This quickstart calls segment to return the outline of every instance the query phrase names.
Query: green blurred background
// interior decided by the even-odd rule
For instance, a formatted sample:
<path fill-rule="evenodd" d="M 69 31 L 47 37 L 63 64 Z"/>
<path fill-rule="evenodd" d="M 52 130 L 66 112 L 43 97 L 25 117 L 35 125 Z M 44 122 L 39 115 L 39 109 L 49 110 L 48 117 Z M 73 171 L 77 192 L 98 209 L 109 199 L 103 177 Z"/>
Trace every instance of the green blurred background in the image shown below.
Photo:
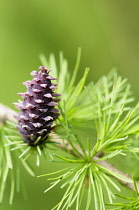
<path fill-rule="evenodd" d="M 69 68 L 71 72 L 75 63 L 77 50 L 79 46 L 82 48 L 82 56 L 80 68 L 79 77 L 81 76 L 86 66 L 91 67 L 90 75 L 88 78 L 88 82 L 92 80 L 96 81 L 102 75 L 109 72 L 113 66 L 117 67 L 119 72 L 123 77 L 127 77 L 132 85 L 132 88 L 136 96 L 139 97 L 138 87 L 139 57 L 139 0 L 49 0 L 26 0 L 22 1 L 12 0 L 1 0 L 0 7 L 0 95 L 0 101 L 14 109 L 12 103 L 17 101 L 18 97 L 16 93 L 21 92 L 25 90 L 21 83 L 31 78 L 29 74 L 32 70 L 37 69 L 41 64 L 38 55 L 43 52 L 47 57 L 51 52 L 55 53 L 58 61 L 59 51 L 63 51 L 65 56 L 69 62 Z M 45 179 L 32 179 L 25 173 L 28 196 L 28 200 L 24 201 L 20 195 L 15 198 L 13 206 L 8 206 L 8 193 L 5 194 L 4 202 L 0 207 L 2 210 L 15 209 L 25 210 L 36 209 L 51 209 L 52 206 L 57 203 L 60 198 L 59 191 L 52 191 L 47 194 L 42 194 L 48 185 Z M 38 175 L 47 172 L 52 170 L 51 165 L 44 162 L 39 169 L 35 169 Z M 55 168 L 60 167 L 56 165 Z"/>

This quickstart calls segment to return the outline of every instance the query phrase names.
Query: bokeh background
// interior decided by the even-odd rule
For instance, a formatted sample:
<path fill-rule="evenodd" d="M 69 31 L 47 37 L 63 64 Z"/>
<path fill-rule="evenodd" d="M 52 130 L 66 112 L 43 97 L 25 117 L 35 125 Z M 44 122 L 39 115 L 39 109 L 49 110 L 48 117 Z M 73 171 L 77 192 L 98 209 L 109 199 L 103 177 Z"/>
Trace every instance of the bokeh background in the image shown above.
<path fill-rule="evenodd" d="M 82 56 L 79 74 L 79 79 L 82 74 L 86 66 L 91 68 L 90 75 L 88 78 L 88 82 L 92 80 L 96 81 L 101 76 L 108 73 L 114 65 L 117 67 L 118 71 L 123 77 L 127 77 L 132 85 L 132 89 L 136 97 L 139 97 L 139 21 L 139 0 L 49 0 L 26 0 L 22 1 L 12 0 L 1 0 L 0 5 L 0 102 L 15 109 L 12 103 L 17 101 L 18 97 L 16 93 L 24 91 L 24 87 L 22 86 L 22 82 L 31 78 L 29 74 L 32 70 L 36 69 L 41 65 L 38 54 L 42 53 L 48 56 L 52 52 L 56 55 L 57 61 L 59 57 L 59 51 L 63 51 L 65 56 L 69 62 L 69 68 L 72 73 L 74 66 L 78 47 L 82 47 Z M 13 206 L 9 206 L 8 201 L 8 191 L 5 195 L 4 201 L 0 208 L 1 210 L 18 209 L 22 210 L 39 209 L 51 209 L 52 206 L 57 203 L 61 196 L 57 187 L 57 191 L 52 191 L 47 194 L 42 194 L 48 185 L 45 179 L 31 179 L 25 172 L 25 183 L 28 193 L 28 200 L 23 200 L 20 194 L 15 197 Z M 35 170 L 38 175 L 52 170 L 51 165 L 43 160 L 40 168 Z M 55 164 L 55 169 L 59 167 Z"/>

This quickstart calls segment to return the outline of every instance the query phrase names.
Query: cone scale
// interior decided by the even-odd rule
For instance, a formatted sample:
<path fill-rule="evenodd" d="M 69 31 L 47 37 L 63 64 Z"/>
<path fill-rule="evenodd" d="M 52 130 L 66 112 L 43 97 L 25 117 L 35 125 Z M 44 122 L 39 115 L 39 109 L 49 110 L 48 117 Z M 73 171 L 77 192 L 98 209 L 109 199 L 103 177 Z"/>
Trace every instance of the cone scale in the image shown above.
<path fill-rule="evenodd" d="M 22 136 L 23 136 L 24 142 L 29 144 L 30 146 L 34 146 L 42 144 L 43 142 L 47 140 L 49 134 L 53 128 L 54 128 L 53 123 L 59 115 L 59 110 L 55 108 L 55 107 L 60 99 L 56 97 L 61 96 L 53 91 L 56 89 L 57 83 L 52 83 L 52 80 L 57 80 L 49 75 L 50 70 L 49 70 L 44 66 L 40 66 L 39 69 L 41 71 L 32 71 L 31 74 L 34 78 L 30 81 L 27 81 L 22 84 L 27 87 L 27 91 L 24 93 L 17 93 L 25 100 L 18 102 L 20 103 L 14 103 L 15 107 L 19 109 L 20 111 L 18 114 L 17 118 L 18 122 L 18 129 Z"/>

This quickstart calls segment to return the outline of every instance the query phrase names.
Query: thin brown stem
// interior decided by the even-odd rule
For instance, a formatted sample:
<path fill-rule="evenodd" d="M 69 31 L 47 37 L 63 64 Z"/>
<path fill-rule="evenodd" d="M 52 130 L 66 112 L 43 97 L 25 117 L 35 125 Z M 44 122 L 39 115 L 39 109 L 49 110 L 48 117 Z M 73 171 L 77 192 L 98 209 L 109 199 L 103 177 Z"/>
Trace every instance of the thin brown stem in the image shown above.
<path fill-rule="evenodd" d="M 3 124 L 7 121 L 5 120 L 9 120 L 15 122 L 16 122 L 15 117 L 14 119 L 14 115 L 16 115 L 16 111 L 15 113 L 13 110 L 6 106 L 0 103 L 0 124 Z"/>
<path fill-rule="evenodd" d="M 107 162 L 108 161 L 101 160 L 103 161 L 98 161 L 97 164 L 104 167 L 104 168 L 108 169 L 113 172 L 125 177 L 132 180 L 132 178 L 129 174 L 125 173 L 122 171 L 118 169 L 113 165 L 112 164 Z M 118 177 L 113 177 L 116 179 L 120 182 L 120 184 L 124 185 L 126 187 L 134 191 L 135 191 L 135 188 L 133 183 L 128 183 L 130 182 L 124 181 L 123 180 L 116 178 Z M 139 184 L 137 181 L 136 184 L 138 191 L 139 189 Z M 92 159 L 97 160 L 100 158 L 96 156 Z"/>

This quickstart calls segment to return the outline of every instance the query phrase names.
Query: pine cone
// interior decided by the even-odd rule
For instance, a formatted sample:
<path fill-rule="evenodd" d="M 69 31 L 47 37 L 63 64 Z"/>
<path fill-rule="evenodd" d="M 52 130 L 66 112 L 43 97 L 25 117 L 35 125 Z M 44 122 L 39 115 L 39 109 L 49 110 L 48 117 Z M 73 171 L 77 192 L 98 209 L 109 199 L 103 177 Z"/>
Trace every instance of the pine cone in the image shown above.
<path fill-rule="evenodd" d="M 27 92 L 23 93 L 17 93 L 25 100 L 23 101 L 18 103 L 14 103 L 15 107 L 19 109 L 20 111 L 17 117 L 18 121 L 18 129 L 19 131 L 22 135 L 24 139 L 24 142 L 29 144 L 31 146 L 35 146 L 42 143 L 47 140 L 49 134 L 54 127 L 53 126 L 53 122 L 59 115 L 59 110 L 55 108 L 54 108 L 57 104 L 56 102 L 60 101 L 60 98 L 54 98 L 61 95 L 53 92 L 56 89 L 57 83 L 53 83 L 50 81 L 55 80 L 57 80 L 49 75 L 50 70 L 47 70 L 45 66 L 41 66 L 39 67 L 40 71 L 32 71 L 31 74 L 34 77 L 32 81 L 27 81 L 23 83 L 27 88 Z M 37 142 L 38 137 L 39 141 Z"/>

